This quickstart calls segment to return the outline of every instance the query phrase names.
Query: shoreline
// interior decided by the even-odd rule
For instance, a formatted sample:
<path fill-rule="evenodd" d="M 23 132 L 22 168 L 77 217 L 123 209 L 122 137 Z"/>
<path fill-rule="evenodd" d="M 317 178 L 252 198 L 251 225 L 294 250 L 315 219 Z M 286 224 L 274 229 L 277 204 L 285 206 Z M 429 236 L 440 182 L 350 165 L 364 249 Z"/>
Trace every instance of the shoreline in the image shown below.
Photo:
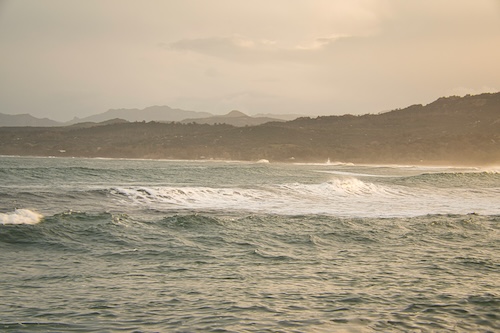
<path fill-rule="evenodd" d="M 342 162 L 338 161 L 314 162 L 303 162 L 269 161 L 263 162 L 260 160 L 255 160 L 251 161 L 243 160 L 211 159 L 179 159 L 157 158 L 144 158 L 122 157 L 98 157 L 76 156 L 55 156 L 33 155 L 0 155 L 0 158 L 28 158 L 51 159 L 81 159 L 86 160 L 137 161 L 175 162 L 188 163 L 222 163 L 245 164 L 270 164 L 277 165 L 281 164 L 288 165 L 306 165 L 329 166 L 336 167 L 334 166 L 346 167 L 350 166 L 355 167 L 376 167 L 399 168 L 438 169 L 474 169 L 482 172 L 492 168 L 494 172 L 500 172 L 500 164 L 455 164 L 445 163 L 427 164 L 405 163 L 394 163 Z"/>

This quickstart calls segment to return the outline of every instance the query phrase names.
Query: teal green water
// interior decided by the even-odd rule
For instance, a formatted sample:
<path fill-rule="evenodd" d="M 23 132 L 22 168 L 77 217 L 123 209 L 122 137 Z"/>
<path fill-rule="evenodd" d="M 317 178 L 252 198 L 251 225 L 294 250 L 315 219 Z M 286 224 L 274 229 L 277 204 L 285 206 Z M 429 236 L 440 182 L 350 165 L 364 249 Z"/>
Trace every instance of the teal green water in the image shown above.
<path fill-rule="evenodd" d="M 153 161 L 0 157 L 0 331 L 11 332 L 403 332 L 494 332 L 500 329 L 500 176 L 496 170 L 319 164 L 299 165 L 219 162 Z"/>

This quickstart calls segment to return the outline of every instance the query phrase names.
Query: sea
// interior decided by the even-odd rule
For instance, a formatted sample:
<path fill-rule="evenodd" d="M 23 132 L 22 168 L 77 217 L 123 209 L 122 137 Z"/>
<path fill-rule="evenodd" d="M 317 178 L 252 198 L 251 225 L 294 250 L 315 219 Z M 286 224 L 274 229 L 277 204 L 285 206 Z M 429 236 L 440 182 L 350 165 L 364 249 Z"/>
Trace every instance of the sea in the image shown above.
<path fill-rule="evenodd" d="M 0 161 L 0 332 L 500 332 L 500 169 L 382 165 L 360 165 L 325 162 L 315 164 L 219 161 L 188 161 L 17 157 L 1 156 Z"/>

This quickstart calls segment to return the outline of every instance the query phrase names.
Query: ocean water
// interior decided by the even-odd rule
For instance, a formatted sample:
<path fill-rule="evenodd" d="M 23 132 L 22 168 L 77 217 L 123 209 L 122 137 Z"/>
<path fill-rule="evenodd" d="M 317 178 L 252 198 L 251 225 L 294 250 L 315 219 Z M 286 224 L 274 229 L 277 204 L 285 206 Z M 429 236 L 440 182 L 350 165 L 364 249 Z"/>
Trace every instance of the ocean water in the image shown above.
<path fill-rule="evenodd" d="M 500 330 L 500 173 L 491 169 L 396 166 L 370 166 L 339 164 L 283 164 L 261 163 L 0 157 L 0 332 L 496 332 Z"/>

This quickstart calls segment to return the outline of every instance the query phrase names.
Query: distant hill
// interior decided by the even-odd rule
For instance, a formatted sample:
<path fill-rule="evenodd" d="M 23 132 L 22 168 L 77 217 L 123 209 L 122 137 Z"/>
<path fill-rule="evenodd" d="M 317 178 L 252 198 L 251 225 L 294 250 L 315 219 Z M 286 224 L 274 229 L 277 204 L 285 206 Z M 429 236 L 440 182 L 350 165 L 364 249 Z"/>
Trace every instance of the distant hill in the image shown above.
<path fill-rule="evenodd" d="M 252 126 L 261 124 L 272 121 L 282 121 L 296 119 L 300 115 L 263 115 L 249 116 L 238 111 L 233 111 L 225 115 L 216 115 L 206 112 L 189 111 L 180 109 L 174 109 L 167 106 L 152 106 L 142 109 L 111 109 L 105 112 L 83 118 L 76 117 L 72 120 L 64 123 L 51 120 L 46 118 L 42 119 L 36 118 L 28 114 L 14 115 L 0 114 L 0 126 L 11 126 L 15 127 L 22 126 L 45 127 L 58 126 L 69 126 L 77 124 L 83 124 L 79 127 L 88 127 L 94 124 L 101 124 L 104 122 L 116 119 L 120 119 L 130 122 L 152 121 L 165 122 L 181 122 L 185 123 L 194 122 L 201 124 L 209 124 L 224 123 L 236 126 Z"/>
<path fill-rule="evenodd" d="M 187 119 L 180 122 L 183 123 L 188 123 L 207 124 L 211 125 L 218 124 L 226 124 L 239 127 L 248 126 L 254 126 L 263 124 L 269 122 L 284 121 L 278 118 L 264 117 L 252 117 L 245 114 L 236 110 L 234 110 L 225 115 L 217 116 L 213 116 L 205 118 Z"/>
<path fill-rule="evenodd" d="M 65 124 L 68 125 L 85 122 L 93 122 L 97 123 L 113 119 L 122 119 L 130 122 L 147 121 L 156 121 L 165 122 L 180 121 L 187 118 L 199 118 L 212 116 L 213 115 L 207 112 L 188 111 L 180 109 L 173 109 L 167 106 L 153 106 L 142 109 L 111 109 L 106 112 L 83 118 L 76 118 Z"/>
<path fill-rule="evenodd" d="M 427 105 L 416 105 L 380 114 L 356 116 L 351 115 L 310 118 L 304 117 L 288 122 L 276 121 L 254 126 L 239 127 L 218 123 L 214 125 L 190 123 L 124 122 L 88 127 L 0 127 L 0 155 L 72 156 L 83 157 L 140 158 L 186 159 L 265 160 L 271 161 L 318 162 L 334 161 L 360 163 L 391 164 L 500 165 L 500 93 L 470 96 L 441 98 Z M 231 112 L 226 118 L 246 118 L 237 112 Z"/>
<path fill-rule="evenodd" d="M 44 127 L 53 126 L 60 126 L 62 123 L 45 118 L 42 119 L 34 117 L 28 114 L 12 115 L 4 114 L 0 113 L 0 127 L 4 126 L 6 127 L 15 126 L 13 127 L 22 126 Z"/>
<path fill-rule="evenodd" d="M 305 117 L 305 115 L 301 114 L 272 114 L 269 113 L 265 114 L 256 114 L 252 116 L 256 118 L 264 117 L 268 117 L 277 119 L 287 121 L 293 120 L 301 117 Z"/>
<path fill-rule="evenodd" d="M 115 124 L 128 123 L 128 121 L 121 119 L 117 118 L 115 119 L 111 119 L 106 121 L 95 123 L 97 122 L 80 122 L 72 125 L 68 125 L 67 127 L 76 128 L 87 128 L 97 126 L 102 126 L 111 125 Z"/>

